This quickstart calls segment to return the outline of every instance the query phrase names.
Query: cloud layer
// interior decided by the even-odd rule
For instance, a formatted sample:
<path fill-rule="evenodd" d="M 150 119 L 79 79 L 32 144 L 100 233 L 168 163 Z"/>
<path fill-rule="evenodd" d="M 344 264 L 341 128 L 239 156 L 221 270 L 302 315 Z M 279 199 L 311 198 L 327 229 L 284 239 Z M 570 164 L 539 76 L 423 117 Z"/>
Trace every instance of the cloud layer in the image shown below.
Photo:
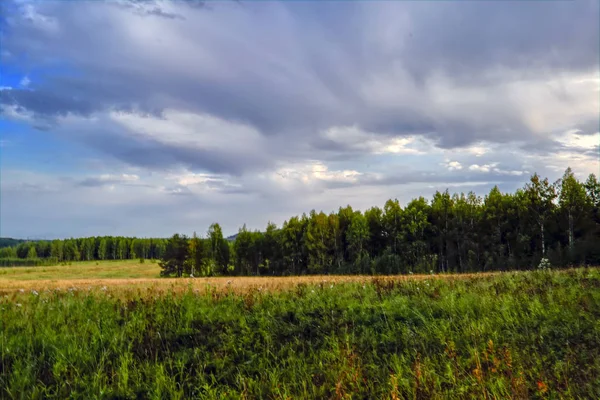
<path fill-rule="evenodd" d="M 11 205 L 15 214 L 2 222 L 2 234 L 80 234 L 86 221 L 64 210 L 65 232 L 58 232 L 45 221 L 21 229 L 22 223 L 36 213 L 34 188 L 42 181 L 56 181 L 62 189 L 51 200 L 61 205 L 67 195 L 96 208 L 93 213 L 116 213 L 111 231 L 163 234 L 208 225 L 213 219 L 222 221 L 230 231 L 245 222 L 258 228 L 271 219 L 279 223 L 290 214 L 316 208 L 332 209 L 349 202 L 358 206 L 381 204 L 388 197 L 408 198 L 462 182 L 467 189 L 486 190 L 495 183 L 511 190 L 524 182 L 533 171 L 555 176 L 570 165 L 581 175 L 597 171 L 599 88 L 599 7 L 597 1 L 424 3 L 392 2 L 311 3 L 112 1 L 76 2 L 19 0 L 2 2 L 2 64 L 16 79 L 2 83 L 0 102 L 3 118 L 26 129 L 14 138 L 21 146 L 2 146 L 17 159 L 39 130 L 65 148 L 85 149 L 101 161 L 97 169 L 72 169 L 55 159 L 55 172 L 48 176 L 33 165 L 6 165 L 3 172 L 3 218 Z M 134 228 L 147 214 L 119 217 L 136 202 L 165 214 L 163 227 Z M 91 200 L 101 194 L 116 199 L 109 212 Z M 81 155 L 80 164 L 89 166 L 89 160 Z M 197 212 L 194 203 L 208 211 Z"/>

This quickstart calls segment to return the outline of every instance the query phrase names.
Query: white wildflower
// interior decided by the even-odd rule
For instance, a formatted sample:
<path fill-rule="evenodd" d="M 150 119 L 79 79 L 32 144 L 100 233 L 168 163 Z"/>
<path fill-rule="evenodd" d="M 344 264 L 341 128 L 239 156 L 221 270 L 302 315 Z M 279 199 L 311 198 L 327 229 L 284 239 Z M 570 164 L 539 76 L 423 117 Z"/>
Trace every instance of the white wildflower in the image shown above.
<path fill-rule="evenodd" d="M 34 296 L 38 296 L 39 294 L 36 290 L 32 290 L 31 292 Z"/>
<path fill-rule="evenodd" d="M 18 307 L 22 307 L 22 304 L 18 303 L 14 304 Z"/>

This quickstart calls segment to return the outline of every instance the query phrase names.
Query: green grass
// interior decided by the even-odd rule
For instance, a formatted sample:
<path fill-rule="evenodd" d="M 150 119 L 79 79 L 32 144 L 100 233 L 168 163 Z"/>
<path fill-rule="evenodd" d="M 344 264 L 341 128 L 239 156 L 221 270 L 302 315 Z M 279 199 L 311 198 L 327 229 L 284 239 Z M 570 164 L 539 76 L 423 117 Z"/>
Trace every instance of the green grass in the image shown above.
<path fill-rule="evenodd" d="M 222 291 L 190 292 L 159 296 L 150 292 L 125 299 L 106 293 L 65 292 L 12 294 L 0 300 L 0 398 L 150 398 L 154 399 L 201 398 L 355 398 L 359 399 L 438 398 L 600 398 L 600 269 L 579 269 L 559 272 L 523 272 L 483 278 L 397 282 L 376 279 L 373 283 L 302 285 L 292 290 L 269 294 L 256 290 L 246 294 L 231 294 Z"/>
<path fill-rule="evenodd" d="M 146 260 L 142 263 L 137 260 L 117 260 L 113 261 L 88 261 L 74 262 L 61 265 L 26 267 L 10 267 L 0 268 L 0 287 L 3 281 L 27 281 L 31 280 L 84 279 L 141 278 L 158 278 L 160 273 L 160 268 L 157 263 L 150 260 Z"/>

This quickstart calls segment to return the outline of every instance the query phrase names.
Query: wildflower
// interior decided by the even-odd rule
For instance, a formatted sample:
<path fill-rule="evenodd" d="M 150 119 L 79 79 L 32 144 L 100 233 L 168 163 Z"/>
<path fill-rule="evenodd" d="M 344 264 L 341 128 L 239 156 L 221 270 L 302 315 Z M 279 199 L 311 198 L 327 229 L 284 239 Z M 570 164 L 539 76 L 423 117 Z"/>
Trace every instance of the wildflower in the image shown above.
<path fill-rule="evenodd" d="M 18 307 L 22 307 L 22 304 L 18 303 L 14 304 Z"/>
<path fill-rule="evenodd" d="M 102 291 L 106 291 L 107 289 L 106 285 L 105 287 L 104 285 L 101 289 Z"/>
<path fill-rule="evenodd" d="M 31 292 L 34 296 L 38 296 L 39 294 L 36 290 L 32 290 Z"/>
<path fill-rule="evenodd" d="M 227 283 L 228 285 L 232 284 L 232 280 L 228 280 Z"/>
<path fill-rule="evenodd" d="M 331 283 L 330 288 L 333 288 L 335 286 L 332 284 Z"/>
<path fill-rule="evenodd" d="M 19 292 L 24 293 L 25 290 L 23 289 L 19 289 Z"/>
<path fill-rule="evenodd" d="M 542 393 L 546 393 L 548 390 L 548 388 L 546 384 L 542 381 L 538 381 L 537 384 L 538 390 Z"/>

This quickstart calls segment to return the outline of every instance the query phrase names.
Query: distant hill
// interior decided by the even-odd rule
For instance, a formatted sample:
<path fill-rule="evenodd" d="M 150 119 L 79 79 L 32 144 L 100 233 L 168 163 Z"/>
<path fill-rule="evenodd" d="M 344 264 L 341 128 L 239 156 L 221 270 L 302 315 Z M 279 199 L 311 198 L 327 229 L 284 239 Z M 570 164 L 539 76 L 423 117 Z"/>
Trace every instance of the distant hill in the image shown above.
<path fill-rule="evenodd" d="M 27 241 L 28 240 L 21 239 L 17 239 L 0 237 L 0 248 L 9 247 L 15 246 L 19 244 Z"/>

